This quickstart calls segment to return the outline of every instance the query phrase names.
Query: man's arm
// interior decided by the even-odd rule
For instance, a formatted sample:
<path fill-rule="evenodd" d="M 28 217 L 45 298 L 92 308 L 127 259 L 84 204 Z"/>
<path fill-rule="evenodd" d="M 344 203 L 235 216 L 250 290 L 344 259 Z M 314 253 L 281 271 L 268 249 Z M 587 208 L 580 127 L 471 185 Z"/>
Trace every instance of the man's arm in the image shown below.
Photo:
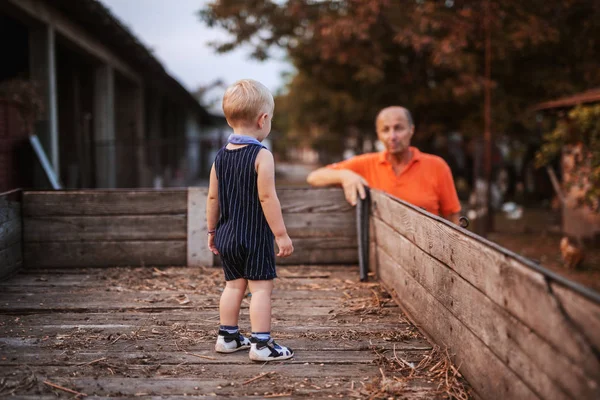
<path fill-rule="evenodd" d="M 444 218 L 457 225 L 459 225 L 460 212 L 461 208 L 450 167 L 444 162 L 443 163 L 439 177 L 440 212 Z"/>
<path fill-rule="evenodd" d="M 362 176 L 348 169 L 335 169 L 326 167 L 322 167 L 310 173 L 307 178 L 307 181 L 310 185 L 320 187 L 334 185 L 341 185 L 344 191 L 346 200 L 353 206 L 357 204 L 357 193 L 363 200 L 366 196 L 365 191 L 366 181 Z"/>
<path fill-rule="evenodd" d="M 457 225 L 459 225 L 459 223 L 460 213 L 456 212 L 458 213 L 453 213 L 447 216 L 445 216 L 445 219 Z"/>

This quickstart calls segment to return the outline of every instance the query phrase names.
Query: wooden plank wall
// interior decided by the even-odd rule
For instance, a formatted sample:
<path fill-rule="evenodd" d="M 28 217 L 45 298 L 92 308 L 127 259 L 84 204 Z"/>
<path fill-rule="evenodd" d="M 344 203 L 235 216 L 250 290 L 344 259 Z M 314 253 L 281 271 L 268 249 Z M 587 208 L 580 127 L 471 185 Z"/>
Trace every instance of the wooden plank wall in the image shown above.
<path fill-rule="evenodd" d="M 27 267 L 91 267 L 141 265 L 206 265 L 219 264 L 218 256 L 213 259 L 206 246 L 205 218 L 206 188 L 191 188 L 179 190 L 103 190 L 43 192 L 25 192 L 23 208 L 25 263 Z M 278 192 L 288 232 L 294 242 L 295 252 L 291 257 L 277 260 L 279 265 L 306 264 L 357 264 L 356 210 L 346 203 L 341 189 L 279 189 Z"/>
<path fill-rule="evenodd" d="M 4 278 L 13 274 L 23 265 L 22 236 L 21 209 L 21 190 L 16 190 L 4 194 L 0 194 L 0 279 Z"/>
<path fill-rule="evenodd" d="M 552 277 L 552 274 L 508 251 L 464 230 L 373 189 L 372 193 L 372 239 L 375 243 L 375 269 L 381 281 L 395 292 L 398 300 L 417 325 L 441 345 L 447 345 L 461 371 L 480 397 L 486 399 L 600 399 L 600 295 Z"/>
<path fill-rule="evenodd" d="M 187 244 L 187 190 L 95 190 L 90 191 L 25 192 L 23 198 L 24 255 L 26 268 L 53 267 L 92 267 L 153 265 L 185 265 Z"/>
<path fill-rule="evenodd" d="M 342 189 L 328 188 L 323 189 L 301 188 L 281 188 L 277 190 L 286 227 L 294 245 L 294 253 L 289 257 L 276 259 L 277 265 L 294 265 L 343 264 L 356 265 L 358 261 L 356 226 L 356 210 L 346 202 Z M 220 265 L 219 257 L 215 257 L 214 264 Z"/>
<path fill-rule="evenodd" d="M 290 257 L 277 259 L 277 263 L 282 265 L 323 264 L 345 264 L 356 265 L 358 261 L 356 226 L 356 210 L 346 202 L 342 190 L 335 188 L 313 189 L 289 188 L 287 189 L 278 189 L 278 194 L 281 204 L 285 223 L 294 246 L 294 252 Z"/>

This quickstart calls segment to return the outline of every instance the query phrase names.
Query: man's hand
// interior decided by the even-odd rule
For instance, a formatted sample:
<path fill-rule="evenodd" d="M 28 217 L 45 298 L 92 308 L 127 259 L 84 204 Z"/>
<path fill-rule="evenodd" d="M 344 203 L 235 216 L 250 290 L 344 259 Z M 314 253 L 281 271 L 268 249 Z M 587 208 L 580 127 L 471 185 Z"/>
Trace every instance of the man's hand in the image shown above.
<path fill-rule="evenodd" d="M 290 238 L 288 234 L 287 233 L 285 235 L 277 236 L 276 236 L 275 240 L 280 252 L 276 253 L 278 257 L 286 257 L 290 256 L 293 252 L 294 250 L 291 239 Z"/>
<path fill-rule="evenodd" d="M 346 200 L 354 207 L 357 203 L 357 193 L 361 199 L 365 199 L 366 195 L 365 186 L 369 186 L 366 181 L 361 175 L 349 170 L 343 170 L 339 172 L 342 174 L 341 179 L 342 188 L 343 188 Z"/>
<path fill-rule="evenodd" d="M 326 167 L 322 167 L 310 173 L 307 178 L 307 181 L 310 185 L 320 187 L 334 185 L 341 185 L 344 191 L 345 197 L 350 205 L 355 206 L 357 202 L 357 194 L 363 200 L 366 196 L 365 186 L 368 186 L 367 181 L 360 175 L 348 169 L 335 169 Z"/>
<path fill-rule="evenodd" d="M 208 246 L 210 250 L 213 254 L 218 255 L 219 253 L 215 245 L 214 241 L 215 235 L 211 233 L 209 234 L 208 235 Z"/>

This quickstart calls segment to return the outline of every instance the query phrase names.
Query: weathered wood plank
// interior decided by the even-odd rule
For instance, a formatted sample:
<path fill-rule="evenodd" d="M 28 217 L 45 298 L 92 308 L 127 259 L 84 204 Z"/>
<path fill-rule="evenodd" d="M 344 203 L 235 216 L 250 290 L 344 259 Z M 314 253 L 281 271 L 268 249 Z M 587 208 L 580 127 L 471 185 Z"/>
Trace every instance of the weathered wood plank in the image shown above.
<path fill-rule="evenodd" d="M 17 310 L 86 310 L 105 310 L 114 309 L 118 310 L 163 309 L 172 309 L 176 308 L 187 309 L 194 309 L 199 308 L 204 309 L 218 307 L 219 295 L 210 296 L 191 294 L 187 294 L 190 302 L 181 306 L 174 292 L 152 295 L 139 294 L 134 292 L 121 293 L 117 292 L 104 292 L 111 294 L 104 297 L 98 296 L 92 299 L 86 299 L 85 303 L 81 303 L 82 294 L 63 293 L 58 301 L 43 293 L 27 293 L 19 295 L 12 293 L 0 293 L 0 310 L 4 311 Z M 330 309 L 341 306 L 343 296 L 337 299 L 309 298 L 302 301 L 304 307 L 322 307 Z M 281 298 L 273 297 L 272 302 L 274 308 L 288 306 L 292 307 L 298 303 L 298 298 Z M 247 307 L 249 301 L 242 303 L 243 307 Z"/>
<path fill-rule="evenodd" d="M 401 317 L 396 306 L 376 284 L 359 284 L 356 268 L 309 266 L 305 268 L 282 267 L 274 296 L 272 325 L 275 338 L 296 350 L 295 360 L 274 364 L 252 363 L 245 352 L 229 355 L 216 354 L 213 347 L 218 324 L 219 272 L 209 268 L 170 268 L 54 269 L 26 271 L 22 278 L 0 283 L 0 305 L 8 303 L 14 308 L 0 311 L 0 376 L 7 376 L 4 387 L 25 381 L 34 374 L 38 386 L 22 386 L 14 395 L 21 397 L 50 394 L 51 390 L 41 383 L 42 379 L 92 395 L 139 397 L 170 397 L 190 394 L 240 398 L 249 395 L 264 398 L 266 393 L 293 393 L 293 397 L 350 397 L 368 381 L 378 387 L 381 374 L 373 348 L 417 364 L 431 352 L 431 347 L 416 330 Z M 437 382 L 433 383 L 418 378 L 407 381 L 401 393 L 389 394 L 407 399 L 430 399 L 438 397 Z M 249 333 L 248 297 L 244 302 L 239 322 L 243 332 Z M 376 302 L 385 302 L 376 312 L 364 312 L 358 305 Z M 24 311 L 19 308 L 39 301 L 47 309 Z M 243 384 L 248 380 L 271 370 L 274 376 Z M 171 301 L 173 307 L 133 309 L 127 307 L 150 307 Z M 192 303 L 179 304 L 174 297 L 184 293 Z M 25 283 L 22 294 L 15 292 L 19 282 Z M 109 309 L 95 309 L 102 303 L 109 305 Z M 60 310 L 65 305 L 79 308 Z M 40 285 L 45 282 L 47 293 Z M 63 280 L 73 286 L 62 285 Z"/>
<path fill-rule="evenodd" d="M 377 246 L 378 240 L 376 234 L 376 230 L 374 224 L 374 218 L 370 217 L 369 220 L 369 239 L 370 237 L 369 246 L 369 273 L 377 276 L 377 267 L 378 263 L 377 258 Z"/>
<path fill-rule="evenodd" d="M 448 346 L 451 354 L 455 354 L 455 363 L 461 366 L 461 371 L 481 397 L 487 399 L 539 399 L 496 355 L 490 351 L 488 347 L 438 301 L 384 251 L 379 246 L 378 251 L 379 269 L 381 281 L 389 288 L 395 290 L 399 300 L 413 319 L 429 334 L 438 342 Z"/>
<path fill-rule="evenodd" d="M 35 291 L 44 291 L 50 285 L 58 294 L 61 290 L 77 292 L 82 292 L 96 288 L 104 289 L 109 288 L 126 291 L 131 290 L 139 291 L 139 287 L 127 288 L 116 281 L 110 282 L 94 275 L 78 274 L 70 275 L 64 274 L 58 279 L 49 280 L 47 272 L 43 274 L 19 274 L 7 282 L 0 282 L 0 290 L 20 292 Z M 350 288 L 350 284 L 342 282 L 339 278 L 326 277 L 320 278 L 288 278 L 285 274 L 278 271 L 278 279 L 273 293 L 288 292 L 290 286 L 311 288 L 312 293 L 324 291 L 333 291 L 337 289 L 352 289 L 352 293 L 367 293 L 369 289 Z M 196 292 L 194 288 L 188 285 L 179 288 L 175 279 L 182 279 L 177 275 L 166 275 L 163 279 L 157 278 L 148 278 L 147 283 L 148 290 L 178 290 L 182 291 L 189 290 Z M 189 275 L 194 278 L 202 279 L 203 275 L 190 270 Z M 349 272 L 355 268 L 343 267 Z M 214 269 L 221 275 L 220 269 Z M 214 290 L 219 290 L 216 284 Z M 131 275 L 125 275 L 125 279 Z M 287 289 L 279 289 L 285 287 Z"/>
<path fill-rule="evenodd" d="M 23 257 L 22 244 L 18 242 L 0 251 L 0 279 L 11 275 L 22 268 L 23 264 Z"/>
<path fill-rule="evenodd" d="M 345 213 L 334 212 L 330 213 L 292 213 L 284 215 L 284 219 L 288 233 L 292 239 L 302 237 L 349 237 L 356 236 L 356 217 L 355 213 Z"/>
<path fill-rule="evenodd" d="M 10 200 L 8 195 L 0 195 L 0 225 L 6 222 L 16 219 L 20 218 L 21 203 L 16 200 Z"/>
<path fill-rule="evenodd" d="M 106 349 L 91 351 L 84 348 L 72 355 L 65 355 L 64 350 L 52 350 L 46 349 L 41 356 L 37 349 L 18 348 L 4 349 L 3 354 L 7 359 L 0 359 L 0 365 L 57 365 L 62 366 L 82 364 L 104 357 L 127 363 L 138 361 L 142 364 L 144 359 L 148 360 L 150 353 L 153 361 L 162 365 L 177 365 L 183 362 L 190 365 L 220 364 L 225 362 L 229 364 L 249 364 L 248 353 L 240 352 L 226 355 L 215 353 L 214 348 L 214 343 L 207 343 L 202 347 L 194 346 L 188 347 L 188 351 L 208 358 L 202 358 L 176 350 L 170 351 L 165 350 L 149 352 L 132 349 L 124 353 L 120 351 L 111 351 L 108 345 Z M 331 350 L 327 353 L 312 349 L 302 350 L 302 357 L 288 361 L 288 363 L 297 364 L 308 362 L 330 364 L 372 364 L 375 357 L 374 353 L 370 351 L 354 350 Z M 410 362 L 420 362 L 425 352 L 418 350 L 411 350 L 407 351 L 396 349 L 398 356 L 403 358 Z M 143 346 L 144 340 L 139 341 Z"/>
<path fill-rule="evenodd" d="M 0 250 L 5 249 L 14 244 L 21 241 L 22 232 L 21 217 L 21 208 L 20 203 L 0 198 Z"/>
<path fill-rule="evenodd" d="M 11 275 L 22 267 L 23 263 L 21 204 L 19 201 L 20 195 L 19 190 L 6 193 L 0 196 L 0 279 L 4 278 Z"/>
<path fill-rule="evenodd" d="M 388 254 L 412 277 L 444 306 L 444 311 L 452 314 L 489 347 L 492 352 L 542 398 L 550 399 L 585 398 L 600 397 L 600 388 L 588 386 L 592 382 L 579 366 L 554 349 L 550 344 L 505 310 L 463 279 L 458 274 L 417 247 L 382 221 L 374 219 L 378 235 L 378 246 Z"/>
<path fill-rule="evenodd" d="M 156 241 L 169 240 L 185 240 L 187 236 L 187 218 L 185 214 L 172 214 L 174 215 L 110 216 L 61 216 L 27 217 L 23 220 L 24 236 L 24 242 L 88 242 L 152 240 Z"/>
<path fill-rule="evenodd" d="M 214 258 L 208 247 L 207 238 L 206 209 L 208 190 L 207 188 L 202 188 L 190 187 L 188 190 L 188 204 L 187 233 L 187 266 L 212 266 Z"/>
<path fill-rule="evenodd" d="M 355 234 L 354 236 L 326 237 L 304 237 L 292 238 L 295 252 L 307 251 L 313 249 L 325 250 L 340 249 L 352 249 L 357 252 L 357 239 Z"/>
<path fill-rule="evenodd" d="M 21 221 L 19 217 L 18 217 L 11 220 L 7 221 L 0 225 L 0 250 L 5 249 L 17 243 L 21 242 L 22 238 L 22 225 Z"/>
<path fill-rule="evenodd" d="M 117 287 L 139 289 L 139 285 L 129 286 L 122 283 L 137 278 L 142 278 L 145 286 L 159 290 L 185 290 L 193 288 L 188 281 L 179 286 L 178 281 L 188 279 L 203 279 L 206 275 L 214 274 L 221 275 L 222 271 L 218 269 L 205 270 L 200 268 L 188 267 L 161 267 L 158 272 L 144 267 L 137 268 L 114 268 L 100 277 L 93 268 L 75 270 L 71 268 L 36 269 L 24 270 L 9 281 L 0 283 L 0 288 L 14 287 L 18 290 L 43 290 L 47 287 L 85 290 L 96 287 L 103 290 L 108 287 Z M 351 274 L 356 271 L 356 267 L 327 265 L 318 270 L 313 266 L 307 265 L 300 269 L 295 266 L 278 266 L 278 280 L 275 286 L 275 294 L 281 289 L 289 290 L 292 286 L 295 290 L 302 287 L 317 291 L 324 290 L 351 289 L 353 293 L 362 291 L 361 286 L 354 286 L 354 281 L 350 280 Z M 218 290 L 218 285 L 213 289 Z"/>
<path fill-rule="evenodd" d="M 595 377 L 600 376 L 600 360 L 591 347 L 572 326 L 570 319 L 566 317 L 561 308 L 549 291 L 546 279 L 542 274 L 524 265 L 513 257 L 503 253 L 470 235 L 462 233 L 460 228 L 433 219 L 395 200 L 380 192 L 373 190 L 371 194 L 373 200 L 372 209 L 375 216 L 394 227 L 419 248 L 457 272 L 460 276 L 534 331 L 538 336 L 543 337 L 556 349 L 564 354 L 574 363 L 582 366 L 588 376 Z"/>
<path fill-rule="evenodd" d="M 200 304 L 204 301 L 219 297 L 221 293 L 218 286 L 208 292 L 205 288 L 197 289 L 190 287 L 183 287 L 157 288 L 152 290 L 126 287 L 108 284 L 104 287 L 98 286 L 84 286 L 80 287 L 67 285 L 55 285 L 46 283 L 46 287 L 13 285 L 0 282 L 0 300 L 20 297 L 44 295 L 48 298 L 67 296 L 82 296 L 99 291 L 113 293 L 115 298 L 159 298 L 165 298 L 181 293 L 185 293 L 191 301 Z M 345 291 L 346 295 L 343 294 L 341 288 L 336 289 L 327 287 L 306 289 L 296 288 L 291 291 L 289 287 L 281 289 L 276 283 L 272 298 L 287 299 L 299 299 L 304 298 L 334 300 L 344 300 L 367 299 L 373 296 L 372 291 L 368 288 L 353 290 L 349 289 Z M 47 286 L 52 286 L 52 293 L 48 295 Z M 391 300 L 383 298 L 382 302 Z"/>
<path fill-rule="evenodd" d="M 66 311 L 60 314 L 46 312 L 22 314 L 17 321 L 12 313 L 0 315 L 0 330 L 7 334 L 14 328 L 25 329 L 25 332 L 16 331 L 12 334 L 27 336 L 29 328 L 38 329 L 48 329 L 52 327 L 63 329 L 79 328 L 84 329 L 92 329 L 113 326 L 122 326 L 126 327 L 137 326 L 149 327 L 154 324 L 164 326 L 179 323 L 194 329 L 200 329 L 205 326 L 210 326 L 216 329 L 219 319 L 219 311 L 215 308 L 197 308 L 171 310 L 167 309 L 149 313 L 144 310 L 130 310 L 126 312 L 115 313 L 110 310 L 101 310 L 90 308 L 85 312 L 71 311 Z M 273 319 L 274 324 L 281 327 L 300 328 L 308 326 L 334 330 L 342 325 L 346 325 L 353 330 L 361 334 L 368 332 L 383 332 L 388 334 L 381 337 L 395 337 L 395 333 L 411 327 L 408 323 L 398 318 L 398 307 L 385 308 L 387 312 L 379 315 L 345 314 L 336 316 L 335 312 L 343 311 L 342 308 L 322 305 L 319 311 L 310 315 L 301 308 L 294 309 L 289 307 L 274 310 Z M 240 316 L 240 320 L 243 324 L 242 329 L 247 328 L 249 323 L 248 309 L 244 308 Z M 377 324 L 365 324 L 365 320 L 371 322 L 377 320 Z M 302 324 L 297 323 L 302 318 Z"/>
<path fill-rule="evenodd" d="M 296 249 L 291 256 L 284 258 L 277 258 L 276 261 L 278 265 L 298 265 L 311 264 L 315 265 L 332 264 L 355 264 L 358 259 L 357 251 L 356 248 L 311 249 L 303 248 Z"/>
<path fill-rule="evenodd" d="M 276 257 L 276 265 L 327 265 L 344 264 L 349 265 L 356 264 L 358 260 L 357 243 L 356 235 L 355 237 L 292 237 L 294 252 L 291 256 L 284 258 Z M 214 265 L 218 266 L 222 265 L 220 258 L 217 255 L 214 259 Z M 278 251 L 275 245 L 276 252 Z"/>
<path fill-rule="evenodd" d="M 51 324 L 35 325 L 21 324 L 1 329 L 0 334 L 4 336 L 1 341 L 13 347 L 19 347 L 24 343 L 13 336 L 16 329 L 21 329 L 24 340 L 41 335 L 48 338 L 44 344 L 46 349 L 51 347 L 62 348 L 61 344 L 67 344 L 75 349 L 82 344 L 75 339 L 84 335 L 89 339 L 83 346 L 87 350 L 99 349 L 103 351 L 125 351 L 132 342 L 145 342 L 144 350 L 169 348 L 181 337 L 177 332 L 173 332 L 173 324 L 163 325 L 153 325 L 147 317 L 136 323 L 89 323 L 70 324 L 65 321 L 61 324 Z M 338 325 L 318 323 L 314 321 L 306 326 L 301 326 L 291 323 L 274 325 L 272 333 L 276 337 L 290 344 L 290 348 L 310 348 L 311 337 L 325 340 L 319 343 L 319 349 L 353 350 L 370 350 L 374 348 L 413 350 L 428 350 L 426 344 L 416 346 L 402 341 L 393 341 L 394 337 L 390 332 L 400 332 L 407 329 L 406 325 L 388 323 L 374 329 L 364 324 L 345 323 Z M 180 328 L 184 325 L 186 334 L 196 336 L 193 342 L 211 349 L 214 344 L 218 329 L 218 320 L 202 323 L 177 322 Z M 107 338 L 121 336 L 124 344 L 107 346 Z M 241 321 L 243 334 L 250 334 L 250 321 L 246 318 Z M 341 329 L 351 330 L 352 333 L 340 334 Z M 356 337 L 364 339 L 362 348 L 357 342 L 361 342 Z M 332 344 L 325 347 L 327 340 L 333 340 Z M 34 344 L 39 347 L 39 339 Z M 306 317 L 306 315 L 298 315 L 295 317 Z M 136 332 L 134 337 L 131 332 Z"/>
<path fill-rule="evenodd" d="M 154 370 L 147 365 L 130 365 L 123 369 L 127 376 L 120 374 L 112 377 L 105 364 L 75 367 L 52 367 L 48 368 L 33 366 L 28 368 L 0 367 L 0 373 L 13 377 L 15 371 L 24 378 L 34 373 L 39 376 L 45 376 L 46 371 L 50 372 L 48 378 L 70 388 L 74 388 L 87 394 L 87 398 L 104 399 L 96 396 L 128 397 L 141 397 L 145 399 L 164 399 L 166 395 L 170 399 L 177 400 L 202 398 L 213 399 L 228 397 L 235 398 L 255 398 L 262 399 L 273 393 L 278 399 L 311 398 L 348 398 L 356 396 L 356 389 L 361 387 L 360 381 L 379 373 L 377 366 L 357 365 L 354 370 L 350 365 L 338 365 L 310 363 L 305 365 L 282 363 L 272 363 L 265 366 L 259 363 L 248 364 L 236 369 L 236 379 L 232 379 L 231 367 L 224 364 L 205 365 L 201 369 L 193 366 L 176 369 L 169 367 Z M 445 397 L 436 391 L 435 385 L 421 379 L 415 379 L 407 382 L 404 393 L 400 397 L 404 400 L 441 399 Z M 254 381 L 250 384 L 243 384 L 247 380 L 265 373 L 272 373 L 272 376 Z M 47 399 L 40 394 L 39 387 L 35 386 L 27 393 L 37 393 L 32 399 Z M 52 393 L 49 387 L 39 384 L 42 393 Z M 19 391 L 19 398 L 29 399 Z M 281 396 L 281 393 L 290 393 L 289 397 Z"/>
<path fill-rule="evenodd" d="M 43 192 L 23 192 L 23 213 L 24 217 L 95 215 L 102 215 L 187 214 L 187 190 L 177 190 L 163 189 L 161 190 L 106 190 Z"/>
<path fill-rule="evenodd" d="M 300 269 L 293 266 L 283 266 L 278 268 L 279 277 L 296 282 L 297 280 L 330 278 L 335 282 L 348 280 L 358 284 L 356 273 L 349 273 L 349 269 L 356 267 L 350 264 L 348 265 L 307 265 Z M 93 280 L 105 279 L 98 276 L 98 270 L 95 268 L 81 268 L 77 269 L 69 268 L 39 268 L 41 269 L 24 270 L 20 272 L 19 276 L 37 278 L 52 279 L 54 284 L 59 284 L 64 279 L 87 279 L 88 277 Z M 159 268 L 158 276 L 167 277 L 189 277 L 190 275 L 200 278 L 205 275 L 210 275 L 215 273 L 215 269 L 211 268 L 189 267 L 183 267 L 179 266 L 167 267 L 164 266 Z M 140 267 L 114 267 L 110 270 L 120 278 L 124 276 L 138 276 L 141 274 L 148 278 L 155 276 L 155 271 Z"/>
<path fill-rule="evenodd" d="M 354 213 L 354 208 L 348 204 L 344 197 L 343 190 L 334 188 L 308 188 L 304 189 L 288 188 L 278 189 L 278 195 L 284 215 L 291 213 L 345 213 Z"/>
<path fill-rule="evenodd" d="M 551 284 L 552 291 L 570 319 L 572 323 L 572 329 L 578 330 L 581 334 L 581 339 L 586 341 L 590 347 L 594 347 L 597 357 L 600 357 L 600 306 L 581 296 L 569 289 L 555 283 Z M 600 375 L 597 375 L 598 385 L 600 388 Z"/>
<path fill-rule="evenodd" d="M 59 242 L 25 243 L 24 250 L 25 264 L 27 268 L 64 267 L 87 267 L 132 266 L 146 265 L 150 266 L 173 265 L 186 265 L 186 248 L 187 244 L 185 240 L 178 241 L 151 241 L 89 242 Z"/>
<path fill-rule="evenodd" d="M 45 344 L 47 348 L 58 349 L 71 342 L 72 338 L 87 335 L 89 340 L 82 344 L 75 341 L 71 346 L 73 350 L 83 349 L 87 352 L 93 352 L 102 351 L 113 354 L 128 351 L 132 346 L 128 337 L 111 344 L 108 340 L 109 335 L 115 335 L 119 328 L 123 332 L 128 329 L 137 332 L 139 336 L 134 340 L 143 345 L 143 350 L 147 352 L 164 351 L 178 351 L 173 341 L 163 339 L 165 335 L 159 329 L 165 329 L 163 325 L 157 329 L 154 324 L 145 328 L 139 325 L 123 325 L 117 328 L 109 326 L 105 328 L 101 325 L 97 326 L 58 329 L 52 326 L 45 326 L 30 328 L 23 326 L 31 334 L 43 334 L 49 337 Z M 281 341 L 285 340 L 286 345 L 297 351 L 314 350 L 314 344 L 306 337 L 297 337 L 303 333 L 307 333 L 323 337 L 319 339 L 319 350 L 324 351 L 368 351 L 374 348 L 385 350 L 394 350 L 404 352 L 430 351 L 432 347 L 428 342 L 422 339 L 414 339 L 399 341 L 386 340 L 382 330 L 372 332 L 356 331 L 364 338 L 356 339 L 352 337 L 341 340 L 337 338 L 331 339 L 323 329 L 316 331 L 310 329 L 300 332 L 296 329 L 290 330 L 284 326 L 278 326 L 272 334 L 276 337 L 282 337 Z M 18 354 L 27 352 L 40 354 L 39 338 L 0 336 L 0 345 L 10 352 Z M 211 349 L 214 344 L 218 327 L 215 323 L 210 329 L 215 335 L 205 335 L 203 331 L 198 331 L 198 339 L 195 338 L 193 347 L 185 346 L 186 350 L 193 352 L 198 349 Z M 185 326 L 192 332 L 197 330 L 197 326 Z M 332 326 L 327 329 L 335 332 L 340 326 Z M 388 331 L 399 328 L 386 326 L 384 329 Z M 247 331 L 242 330 L 244 335 Z"/>

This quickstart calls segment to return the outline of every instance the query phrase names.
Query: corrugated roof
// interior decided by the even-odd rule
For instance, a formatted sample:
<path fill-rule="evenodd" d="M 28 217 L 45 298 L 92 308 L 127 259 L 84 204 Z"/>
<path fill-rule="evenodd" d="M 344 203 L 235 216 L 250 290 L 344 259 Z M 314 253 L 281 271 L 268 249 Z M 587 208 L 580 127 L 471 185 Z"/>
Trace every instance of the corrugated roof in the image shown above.
<path fill-rule="evenodd" d="M 51 4 L 74 21 L 78 23 L 96 37 L 101 38 L 104 44 L 106 45 L 120 57 L 138 70 L 140 74 L 153 83 L 158 77 L 170 94 L 182 100 L 193 110 L 199 113 L 205 123 L 212 120 L 212 116 L 199 103 L 196 98 L 165 70 L 163 66 L 126 26 L 122 23 L 99 0 L 53 0 Z"/>
<path fill-rule="evenodd" d="M 600 88 L 595 88 L 581 93 L 557 99 L 545 102 L 540 103 L 531 108 L 532 110 L 537 111 L 552 109 L 564 108 L 568 108 L 583 104 L 600 102 Z"/>

